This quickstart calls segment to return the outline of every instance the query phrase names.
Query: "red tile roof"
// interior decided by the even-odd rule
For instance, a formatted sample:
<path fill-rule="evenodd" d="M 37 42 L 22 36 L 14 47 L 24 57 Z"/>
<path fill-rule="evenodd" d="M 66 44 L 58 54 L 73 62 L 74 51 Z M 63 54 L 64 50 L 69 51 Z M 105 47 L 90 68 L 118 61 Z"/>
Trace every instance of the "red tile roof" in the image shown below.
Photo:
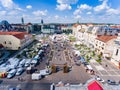
<path fill-rule="evenodd" d="M 30 23 L 25 24 L 28 25 L 32 25 L 32 23 L 28 22 Z"/>
<path fill-rule="evenodd" d="M 0 35 L 12 35 L 19 39 L 24 39 L 25 37 L 23 36 L 27 35 L 31 35 L 25 32 L 0 32 Z"/>
<path fill-rule="evenodd" d="M 73 27 L 76 27 L 80 24 L 74 24 Z"/>
<path fill-rule="evenodd" d="M 96 39 L 106 43 L 107 42 L 110 40 L 115 39 L 118 37 L 116 36 L 111 36 L 105 35 L 107 36 L 97 36 L 97 38 Z"/>
<path fill-rule="evenodd" d="M 112 28 L 120 28 L 120 26 L 109 26 Z"/>
<path fill-rule="evenodd" d="M 91 82 L 89 83 L 87 88 L 89 89 L 87 90 L 103 90 L 102 86 L 96 81 Z"/>

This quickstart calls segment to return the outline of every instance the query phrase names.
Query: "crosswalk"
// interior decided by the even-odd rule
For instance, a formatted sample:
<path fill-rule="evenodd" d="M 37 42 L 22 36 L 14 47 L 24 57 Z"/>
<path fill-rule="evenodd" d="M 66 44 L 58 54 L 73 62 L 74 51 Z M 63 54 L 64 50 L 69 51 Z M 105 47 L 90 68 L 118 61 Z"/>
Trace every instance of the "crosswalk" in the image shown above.
<path fill-rule="evenodd" d="M 0 90 L 8 90 L 10 86 L 11 85 L 0 85 Z"/>
<path fill-rule="evenodd" d="M 8 90 L 10 88 L 21 88 L 21 84 L 19 84 L 16 86 L 11 85 L 7 84 L 1 84 L 0 86 L 0 90 Z"/>

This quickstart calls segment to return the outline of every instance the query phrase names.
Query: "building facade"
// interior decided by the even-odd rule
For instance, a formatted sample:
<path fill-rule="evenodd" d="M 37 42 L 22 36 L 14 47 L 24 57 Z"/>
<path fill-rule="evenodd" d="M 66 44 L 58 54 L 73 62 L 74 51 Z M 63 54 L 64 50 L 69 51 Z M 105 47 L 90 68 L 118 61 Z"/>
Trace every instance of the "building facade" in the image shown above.
<path fill-rule="evenodd" d="M 2 44 L 4 48 L 8 49 L 9 50 L 18 50 L 25 47 L 26 46 L 30 44 L 33 40 L 32 35 L 29 34 L 25 32 L 0 32 L 0 44 Z"/>
<path fill-rule="evenodd" d="M 120 34 L 118 34 L 118 36 L 116 40 L 114 41 L 115 43 L 114 42 L 114 47 L 111 47 L 114 49 L 113 52 L 112 56 L 111 61 L 112 62 L 119 68 L 120 68 Z"/>

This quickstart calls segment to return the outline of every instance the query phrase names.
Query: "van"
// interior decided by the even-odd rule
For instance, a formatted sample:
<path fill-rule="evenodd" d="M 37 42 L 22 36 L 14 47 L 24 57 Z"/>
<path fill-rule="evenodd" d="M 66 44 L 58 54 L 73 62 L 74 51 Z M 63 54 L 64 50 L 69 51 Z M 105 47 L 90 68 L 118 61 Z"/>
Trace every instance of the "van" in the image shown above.
<path fill-rule="evenodd" d="M 38 73 L 33 73 L 31 77 L 32 80 L 39 80 L 43 77 Z"/>

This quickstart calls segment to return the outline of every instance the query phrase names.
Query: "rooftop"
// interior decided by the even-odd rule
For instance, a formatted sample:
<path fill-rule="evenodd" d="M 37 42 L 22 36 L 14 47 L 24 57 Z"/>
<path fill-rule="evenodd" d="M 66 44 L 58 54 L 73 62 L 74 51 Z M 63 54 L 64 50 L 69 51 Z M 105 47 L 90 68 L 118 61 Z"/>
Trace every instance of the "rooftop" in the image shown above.
<path fill-rule="evenodd" d="M 24 39 L 25 37 L 25 35 L 31 35 L 25 32 L 0 32 L 0 35 L 12 35 L 19 39 Z"/>
<path fill-rule="evenodd" d="M 74 24 L 73 27 L 75 27 L 79 26 L 79 24 Z"/>
<path fill-rule="evenodd" d="M 107 35 L 103 36 L 98 36 L 96 39 L 106 43 L 107 42 L 113 39 L 116 39 L 118 37 L 116 36 L 110 36 Z"/>

